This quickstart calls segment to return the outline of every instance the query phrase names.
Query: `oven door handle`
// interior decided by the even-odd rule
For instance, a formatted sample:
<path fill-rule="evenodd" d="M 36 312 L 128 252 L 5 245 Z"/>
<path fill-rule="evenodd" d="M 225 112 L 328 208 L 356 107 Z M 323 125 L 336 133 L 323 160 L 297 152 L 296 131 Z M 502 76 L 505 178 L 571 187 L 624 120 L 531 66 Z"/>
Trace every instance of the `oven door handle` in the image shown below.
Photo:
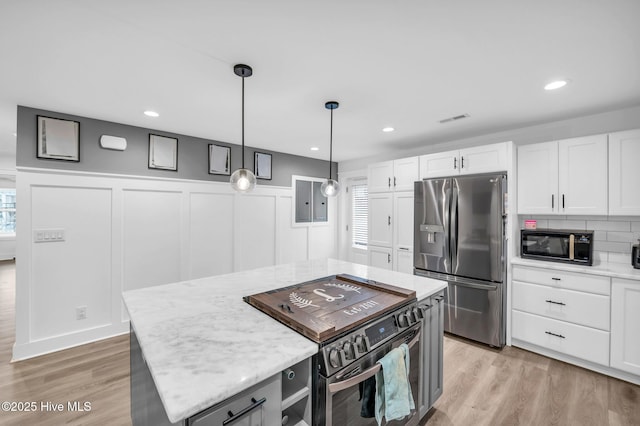
<path fill-rule="evenodd" d="M 342 381 L 330 384 L 328 386 L 329 393 L 333 394 L 358 384 L 366 380 L 374 375 L 382 369 L 381 364 L 377 363 L 376 364 L 363 372 L 357 375 Z M 412 348 L 419 340 L 421 332 L 417 331 L 415 336 L 413 338 L 408 344 L 408 348 Z"/>

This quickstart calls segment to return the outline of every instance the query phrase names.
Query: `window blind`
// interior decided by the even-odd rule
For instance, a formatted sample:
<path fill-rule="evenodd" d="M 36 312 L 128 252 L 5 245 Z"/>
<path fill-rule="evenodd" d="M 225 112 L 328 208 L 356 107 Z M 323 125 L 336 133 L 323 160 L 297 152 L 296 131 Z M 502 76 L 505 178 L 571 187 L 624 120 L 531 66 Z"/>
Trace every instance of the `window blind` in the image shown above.
<path fill-rule="evenodd" d="M 351 187 L 352 195 L 352 244 L 354 247 L 365 248 L 367 247 L 368 239 L 368 192 L 367 185 L 355 185 Z"/>

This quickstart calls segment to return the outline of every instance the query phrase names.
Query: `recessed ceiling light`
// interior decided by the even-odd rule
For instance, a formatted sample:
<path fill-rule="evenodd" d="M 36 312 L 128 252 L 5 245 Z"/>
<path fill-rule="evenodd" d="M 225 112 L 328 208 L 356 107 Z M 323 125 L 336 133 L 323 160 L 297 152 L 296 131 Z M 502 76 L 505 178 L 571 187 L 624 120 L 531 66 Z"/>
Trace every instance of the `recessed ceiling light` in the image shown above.
<path fill-rule="evenodd" d="M 384 132 L 393 132 L 395 129 L 392 127 L 385 127 L 381 130 Z"/>
<path fill-rule="evenodd" d="M 16 134 L 15 132 L 11 134 L 15 137 L 17 137 L 17 133 Z"/>
<path fill-rule="evenodd" d="M 149 110 L 145 111 L 144 110 L 144 114 L 150 117 L 159 117 L 159 114 L 157 112 Z"/>
<path fill-rule="evenodd" d="M 549 83 L 546 85 L 544 87 L 545 90 L 554 90 L 565 86 L 568 82 L 569 81 L 563 80 L 558 80 Z"/>
<path fill-rule="evenodd" d="M 311 147 L 310 150 L 313 151 L 317 151 L 320 149 L 317 147 Z"/>

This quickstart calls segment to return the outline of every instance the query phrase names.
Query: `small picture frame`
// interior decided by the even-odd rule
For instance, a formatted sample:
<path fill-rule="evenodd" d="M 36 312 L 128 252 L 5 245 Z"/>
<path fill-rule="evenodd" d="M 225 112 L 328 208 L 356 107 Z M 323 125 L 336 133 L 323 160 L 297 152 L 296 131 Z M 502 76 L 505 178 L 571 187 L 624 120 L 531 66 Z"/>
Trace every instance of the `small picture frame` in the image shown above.
<path fill-rule="evenodd" d="M 154 169 L 160 169 L 173 171 L 177 171 L 178 143 L 178 139 L 154 134 L 149 134 L 149 154 L 148 167 Z"/>
<path fill-rule="evenodd" d="M 255 175 L 257 179 L 272 180 L 272 155 L 267 153 L 255 152 L 254 155 L 254 167 Z"/>
<path fill-rule="evenodd" d="M 230 175 L 231 152 L 231 148 L 226 146 L 221 146 L 213 144 L 208 144 L 209 154 L 209 174 L 220 175 Z"/>
<path fill-rule="evenodd" d="M 79 162 L 79 148 L 80 150 L 79 137 L 80 123 L 76 121 L 60 119 L 42 116 L 37 116 L 37 158 L 62 160 L 67 161 Z"/>

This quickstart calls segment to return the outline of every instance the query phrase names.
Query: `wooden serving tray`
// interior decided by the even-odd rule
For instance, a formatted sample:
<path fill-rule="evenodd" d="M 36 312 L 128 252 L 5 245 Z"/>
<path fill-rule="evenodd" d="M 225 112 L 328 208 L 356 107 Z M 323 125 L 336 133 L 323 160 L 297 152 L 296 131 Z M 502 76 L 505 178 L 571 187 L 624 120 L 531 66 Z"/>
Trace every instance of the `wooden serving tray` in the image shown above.
<path fill-rule="evenodd" d="M 246 296 L 243 300 L 314 341 L 320 343 L 366 322 L 373 317 L 389 311 L 416 298 L 414 291 L 345 274 L 339 274 L 257 294 Z"/>

